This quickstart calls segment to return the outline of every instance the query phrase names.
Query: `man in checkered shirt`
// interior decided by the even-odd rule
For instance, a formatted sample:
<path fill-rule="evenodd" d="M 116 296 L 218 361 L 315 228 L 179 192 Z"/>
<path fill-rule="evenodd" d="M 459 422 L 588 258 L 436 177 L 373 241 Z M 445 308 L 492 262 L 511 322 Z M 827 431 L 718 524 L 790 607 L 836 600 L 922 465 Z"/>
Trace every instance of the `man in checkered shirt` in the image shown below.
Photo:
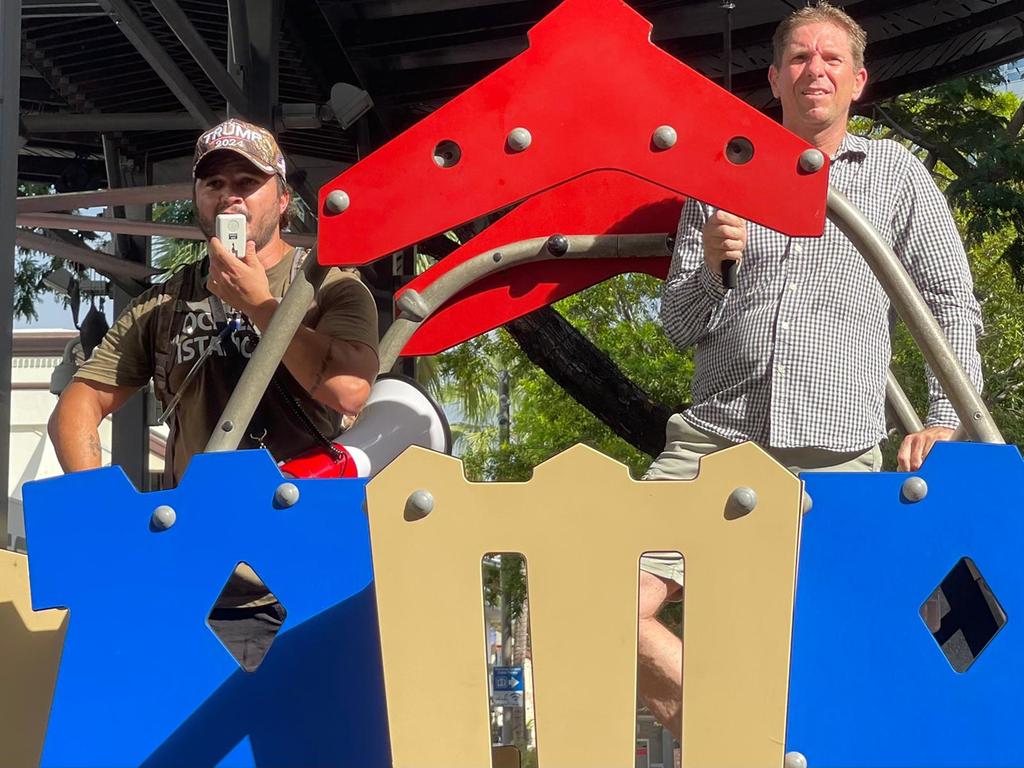
<path fill-rule="evenodd" d="M 829 220 L 822 238 L 790 238 L 692 200 L 683 207 L 671 269 L 663 290 L 662 316 L 667 334 L 679 348 L 696 347 L 692 408 L 669 419 L 666 446 L 645 475 L 646 479 L 687 479 L 696 476 L 699 457 L 745 440 L 755 441 L 793 471 L 878 471 L 881 465 L 879 443 L 885 435 L 884 406 L 886 372 L 890 359 L 889 300 L 862 257 Z M 867 76 L 862 60 L 867 36 L 851 17 L 822 2 L 795 12 L 782 21 L 773 39 L 774 60 L 768 72 L 772 90 L 781 103 L 784 126 L 831 157 L 829 184 L 846 195 L 884 236 L 914 280 L 975 385 L 981 389 L 981 366 L 976 344 L 982 321 L 962 243 L 944 198 L 921 163 L 899 143 L 867 140 L 846 133 L 851 103 L 862 95 Z M 642 559 L 640 588 L 639 693 L 658 720 L 680 736 L 681 642 L 654 618 L 664 602 L 682 596 L 683 564 L 677 554 L 655 553 Z M 905 438 L 897 456 L 900 470 L 917 470 L 934 441 L 950 439 L 959 421 L 930 371 L 927 428 Z M 740 262 L 736 288 L 727 290 L 720 275 L 724 259 Z"/>

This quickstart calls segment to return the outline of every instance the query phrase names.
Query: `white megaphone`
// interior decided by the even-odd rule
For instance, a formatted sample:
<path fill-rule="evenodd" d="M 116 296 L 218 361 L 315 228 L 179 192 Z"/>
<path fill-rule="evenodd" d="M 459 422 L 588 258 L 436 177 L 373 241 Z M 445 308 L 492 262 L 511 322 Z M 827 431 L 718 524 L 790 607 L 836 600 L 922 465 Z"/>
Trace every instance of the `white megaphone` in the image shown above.
<path fill-rule="evenodd" d="M 334 440 L 334 453 L 325 447 L 319 447 L 280 464 L 282 474 L 298 478 L 372 477 L 409 447 L 415 445 L 448 454 L 452 448 L 451 432 L 444 412 L 418 383 L 408 377 L 395 374 L 383 374 L 376 379 L 370 395 L 355 424 Z"/>

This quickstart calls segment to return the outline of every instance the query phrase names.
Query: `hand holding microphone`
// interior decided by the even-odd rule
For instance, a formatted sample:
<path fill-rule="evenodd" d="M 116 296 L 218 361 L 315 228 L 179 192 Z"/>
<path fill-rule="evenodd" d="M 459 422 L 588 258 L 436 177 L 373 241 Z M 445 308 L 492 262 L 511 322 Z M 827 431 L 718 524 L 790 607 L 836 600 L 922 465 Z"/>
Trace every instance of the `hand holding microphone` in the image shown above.
<path fill-rule="evenodd" d="M 705 262 L 710 269 L 722 275 L 723 285 L 728 289 L 736 287 L 736 277 L 747 243 L 748 236 L 745 220 L 721 210 L 716 210 L 703 226 L 703 245 Z"/>
<path fill-rule="evenodd" d="M 223 213 L 216 216 L 215 225 L 215 235 L 233 256 L 239 259 L 244 259 L 245 255 L 247 238 L 247 221 L 244 214 L 231 214 Z"/>

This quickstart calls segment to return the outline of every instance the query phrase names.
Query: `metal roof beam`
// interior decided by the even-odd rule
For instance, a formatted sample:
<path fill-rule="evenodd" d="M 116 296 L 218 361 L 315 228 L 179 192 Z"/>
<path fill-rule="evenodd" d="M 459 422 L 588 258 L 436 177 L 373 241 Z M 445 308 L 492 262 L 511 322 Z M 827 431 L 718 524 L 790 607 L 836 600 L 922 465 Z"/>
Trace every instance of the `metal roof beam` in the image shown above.
<path fill-rule="evenodd" d="M 244 92 L 248 107 L 247 117 L 253 122 L 273 130 L 273 110 L 278 101 L 279 78 L 278 74 L 279 37 L 282 14 L 280 0 L 228 0 L 229 45 L 228 50 L 228 70 Z"/>
<path fill-rule="evenodd" d="M 129 205 L 192 199 L 192 182 L 139 187 L 131 187 L 40 196 L 24 196 L 17 198 L 15 206 L 17 213 L 64 211 L 90 207 L 105 207 L 109 205 Z"/>
<path fill-rule="evenodd" d="M 207 239 L 198 227 L 188 225 L 101 216 L 92 216 L 58 213 L 18 213 L 16 220 L 17 226 L 58 230 L 72 230 L 94 232 L 103 232 L 150 237 L 155 236 L 198 241 Z M 283 232 L 282 237 L 288 244 L 309 247 L 315 245 L 316 238 L 314 234 Z"/>
<path fill-rule="evenodd" d="M 116 113 L 55 113 L 22 114 L 22 123 L 30 134 L 89 132 L 137 131 L 199 130 L 202 126 L 194 116 L 186 112 Z"/>
<path fill-rule="evenodd" d="M 98 0 L 102 7 L 112 16 L 123 33 L 150 65 L 184 107 L 206 128 L 219 122 L 219 118 L 160 44 L 149 31 L 142 20 L 136 15 L 125 0 Z"/>
<path fill-rule="evenodd" d="M 142 283 L 160 272 L 156 269 L 134 262 L 122 260 L 86 247 L 72 245 L 49 237 L 24 230 L 16 230 L 15 238 L 17 245 L 29 250 L 42 252 L 95 269 L 111 279 L 118 278 L 134 279 Z"/>
<path fill-rule="evenodd" d="M 203 71 L 234 111 L 243 116 L 249 113 L 248 99 L 228 73 L 226 65 L 219 60 L 175 0 L 151 0 L 154 7 Z"/>
<path fill-rule="evenodd" d="M 1024 53 L 1024 36 L 1007 42 L 981 50 L 966 56 L 959 56 L 940 64 L 927 67 L 920 71 L 916 71 L 889 78 L 868 88 L 864 100 L 859 106 L 862 110 L 869 104 L 902 94 L 943 83 L 951 79 L 996 66 L 1020 58 Z"/>
<path fill-rule="evenodd" d="M 424 14 L 425 3 L 420 0 L 364 0 L 364 2 L 351 4 L 359 6 L 355 12 L 361 18 L 369 19 L 392 18 L 403 16 L 412 16 Z M 522 2 L 526 0 L 431 0 L 428 12 L 448 12 L 473 8 L 501 5 L 506 6 L 513 2 Z"/>
<path fill-rule="evenodd" d="M 980 31 L 984 27 L 1004 22 L 1024 12 L 1024 0 L 1011 0 L 983 11 L 966 14 L 963 17 L 890 38 L 868 44 L 865 55 L 869 63 L 875 58 L 905 52 L 912 49 L 940 43 L 961 34 Z M 1014 20 L 1013 24 L 1016 26 L 1020 23 Z"/>

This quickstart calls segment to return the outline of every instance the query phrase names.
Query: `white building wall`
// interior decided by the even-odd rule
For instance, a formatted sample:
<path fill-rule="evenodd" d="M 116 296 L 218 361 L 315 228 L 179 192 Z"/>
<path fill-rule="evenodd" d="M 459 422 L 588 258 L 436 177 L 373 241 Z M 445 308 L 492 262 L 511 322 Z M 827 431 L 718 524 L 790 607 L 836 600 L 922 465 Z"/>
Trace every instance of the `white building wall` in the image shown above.
<path fill-rule="evenodd" d="M 22 489 L 25 482 L 62 475 L 62 471 L 47 433 L 47 423 L 59 397 L 49 392 L 51 374 L 63 358 L 59 355 L 45 354 L 19 355 L 15 355 L 11 363 L 12 388 L 8 495 L 9 499 L 8 532 L 8 548 L 23 550 L 25 535 L 22 502 Z M 100 439 L 104 466 L 109 465 L 111 457 L 111 425 L 109 417 L 100 425 Z M 33 334 L 55 336 L 56 331 L 15 330 L 15 340 L 30 338 Z M 162 452 L 157 451 L 150 454 L 150 470 L 159 472 L 163 467 Z M 166 435 L 166 426 L 151 431 L 158 446 Z"/>

